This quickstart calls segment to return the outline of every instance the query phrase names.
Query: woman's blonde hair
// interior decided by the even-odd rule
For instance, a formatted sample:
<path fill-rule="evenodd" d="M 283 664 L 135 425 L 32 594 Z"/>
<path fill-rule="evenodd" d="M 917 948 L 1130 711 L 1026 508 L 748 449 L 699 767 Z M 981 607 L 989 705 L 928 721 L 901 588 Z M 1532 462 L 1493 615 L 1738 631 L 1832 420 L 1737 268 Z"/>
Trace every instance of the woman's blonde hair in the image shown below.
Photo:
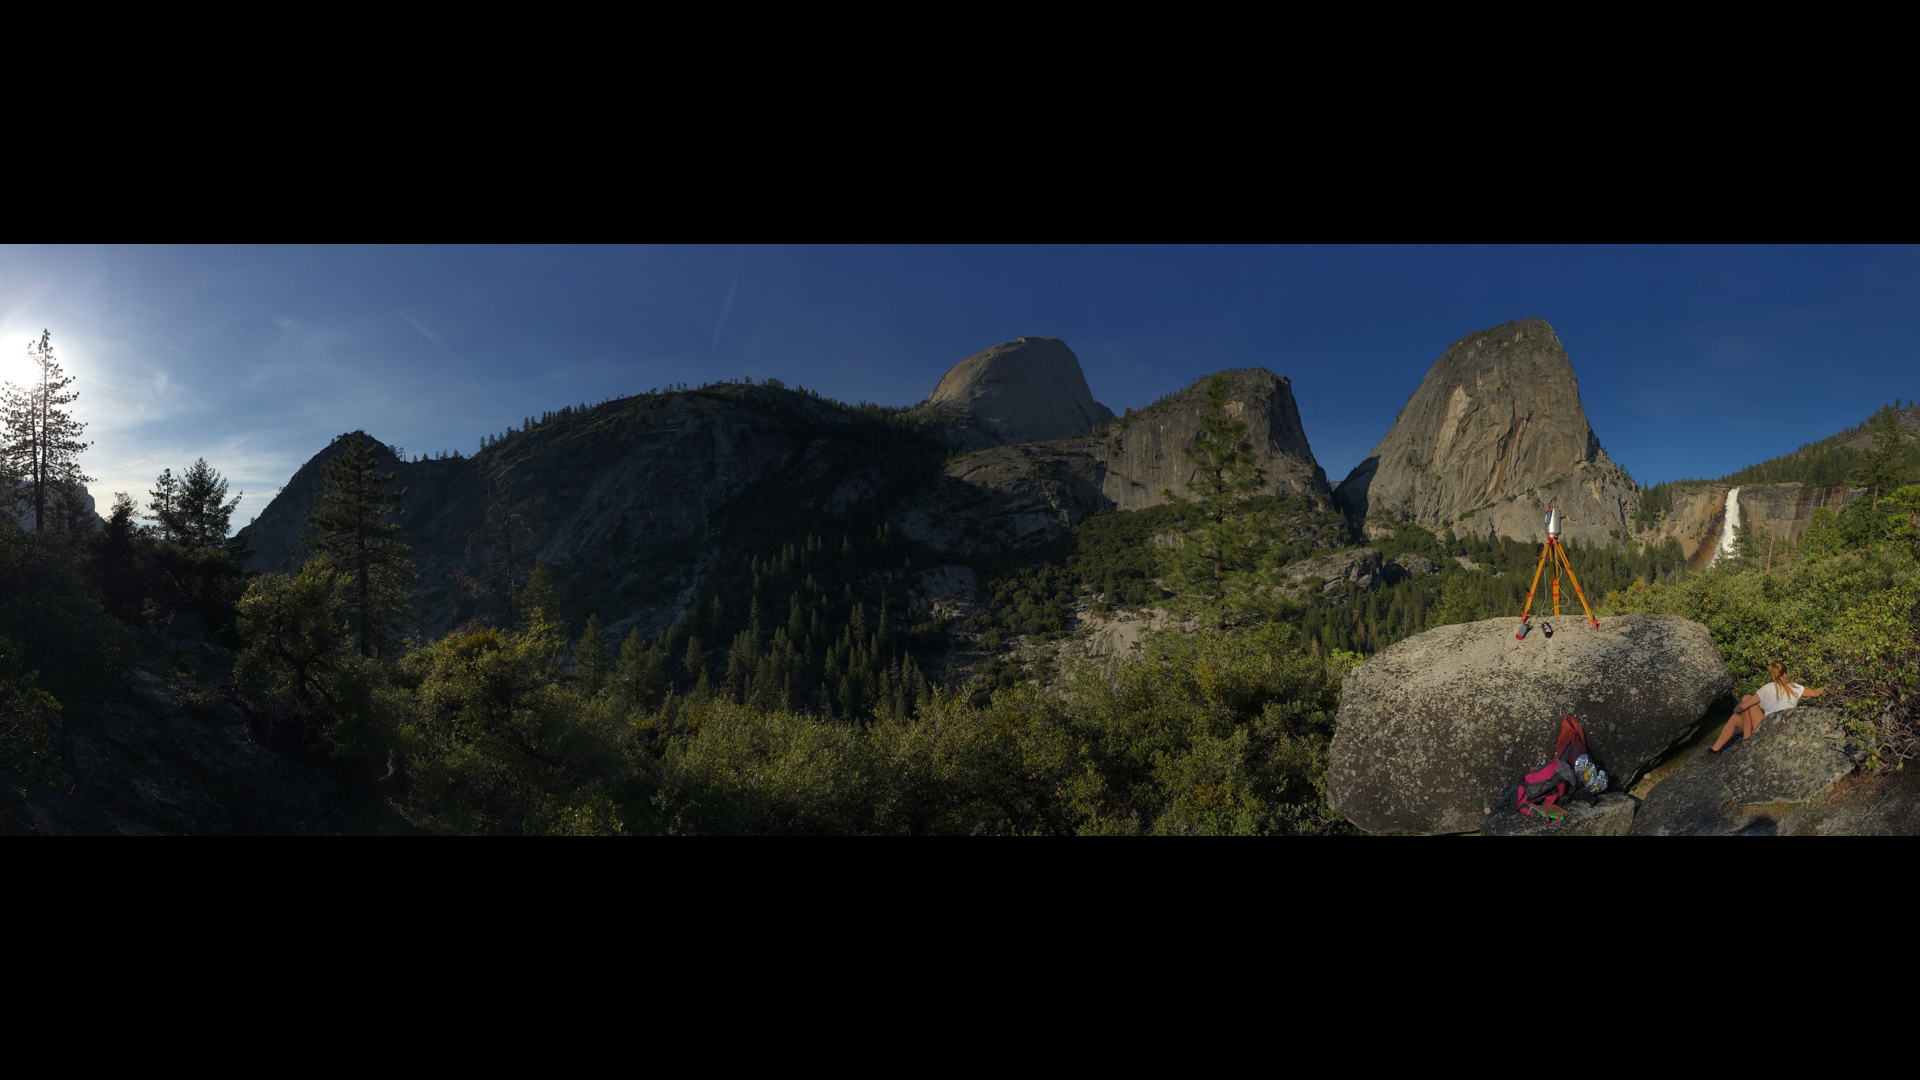
<path fill-rule="evenodd" d="M 1793 685 L 1787 676 L 1785 666 L 1783 662 L 1777 660 L 1768 663 L 1768 675 L 1775 687 L 1781 701 L 1792 701 L 1794 696 Z"/>

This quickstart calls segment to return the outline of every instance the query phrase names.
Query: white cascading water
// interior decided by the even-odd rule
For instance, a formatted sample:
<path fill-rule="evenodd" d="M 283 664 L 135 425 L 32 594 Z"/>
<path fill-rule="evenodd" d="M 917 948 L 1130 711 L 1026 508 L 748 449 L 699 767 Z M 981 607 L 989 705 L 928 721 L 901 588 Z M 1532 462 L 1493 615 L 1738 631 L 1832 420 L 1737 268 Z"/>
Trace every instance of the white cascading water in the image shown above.
<path fill-rule="evenodd" d="M 1735 544 L 1735 532 L 1739 519 L 1738 499 L 1740 488 L 1735 486 L 1728 492 L 1722 528 L 1714 556 L 1709 561 L 1709 566 L 1723 555 L 1731 556 L 1734 552 Z"/>

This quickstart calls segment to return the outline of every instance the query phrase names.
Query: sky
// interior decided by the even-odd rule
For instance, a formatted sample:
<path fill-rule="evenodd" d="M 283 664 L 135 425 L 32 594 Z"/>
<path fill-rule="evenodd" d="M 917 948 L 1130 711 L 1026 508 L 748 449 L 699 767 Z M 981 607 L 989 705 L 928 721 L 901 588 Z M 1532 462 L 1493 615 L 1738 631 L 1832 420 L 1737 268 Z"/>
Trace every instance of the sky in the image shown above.
<path fill-rule="evenodd" d="M 80 397 L 72 409 L 94 444 L 82 459 L 102 511 L 119 490 L 144 503 L 157 473 L 205 458 L 244 494 L 235 527 L 257 514 L 298 467 L 340 433 L 361 429 L 411 454 L 462 449 L 542 411 L 682 383 L 773 377 L 841 399 L 907 406 L 926 397 L 946 369 L 975 352 L 1022 335 L 1059 336 L 1077 353 L 1096 398 L 1117 412 L 1144 405 L 1220 368 L 1263 366 L 1291 378 L 1310 445 L 1331 480 L 1343 478 L 1384 434 L 1429 367 L 1453 340 L 1505 321 L 1538 315 L 1551 323 L 1571 355 L 1590 422 L 1611 457 L 1641 482 L 1723 475 L 1853 425 L 1884 403 L 1920 397 L 1920 247 L 780 247 L 725 245 L 705 247 L 0 247 L 0 382 L 24 379 L 26 345 L 45 328 Z"/>

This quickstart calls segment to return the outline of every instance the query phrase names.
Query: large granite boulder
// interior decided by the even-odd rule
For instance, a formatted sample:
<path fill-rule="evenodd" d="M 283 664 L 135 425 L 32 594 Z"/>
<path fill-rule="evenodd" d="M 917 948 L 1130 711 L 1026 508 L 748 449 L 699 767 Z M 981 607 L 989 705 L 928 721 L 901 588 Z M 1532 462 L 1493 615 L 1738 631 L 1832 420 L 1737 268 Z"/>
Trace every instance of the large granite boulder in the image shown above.
<path fill-rule="evenodd" d="M 1331 806 L 1361 828 L 1372 833 L 1440 833 L 1483 829 L 1485 805 L 1509 784 L 1551 757 L 1563 715 L 1581 720 L 1594 755 L 1622 790 L 1669 748 L 1694 734 L 1709 703 L 1730 688 L 1731 677 L 1705 626 L 1669 615 L 1627 615 L 1602 619 L 1597 631 L 1575 616 L 1563 619 L 1551 639 L 1537 629 L 1522 642 L 1514 638 L 1515 619 L 1505 618 L 1436 628 L 1400 642 L 1350 671 L 1345 678 L 1327 776 Z"/>
<path fill-rule="evenodd" d="M 1737 739 L 1716 755 L 1703 746 L 1684 767 L 1661 780 L 1648 795 L 1635 820 L 1633 835 L 1717 835 L 1773 832 L 1785 808 L 1804 804 L 1826 793 L 1857 766 L 1847 750 L 1840 711 L 1803 706 L 1764 719 L 1752 739 Z"/>

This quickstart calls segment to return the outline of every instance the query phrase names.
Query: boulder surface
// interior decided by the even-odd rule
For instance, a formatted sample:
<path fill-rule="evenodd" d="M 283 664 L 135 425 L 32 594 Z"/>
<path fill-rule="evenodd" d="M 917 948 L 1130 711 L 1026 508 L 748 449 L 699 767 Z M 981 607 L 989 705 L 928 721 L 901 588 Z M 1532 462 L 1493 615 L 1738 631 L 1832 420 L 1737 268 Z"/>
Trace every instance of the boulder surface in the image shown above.
<path fill-rule="evenodd" d="M 1634 821 L 1633 835 L 1717 835 L 1770 832 L 1779 824 L 1778 808 L 1802 805 L 1824 794 L 1855 769 L 1855 761 L 1845 752 L 1841 712 L 1832 709 L 1796 708 L 1764 719 L 1752 739 L 1737 739 L 1716 755 L 1703 746 L 1683 768 L 1654 785 Z"/>
<path fill-rule="evenodd" d="M 1537 816 L 1523 815 L 1511 810 L 1494 812 L 1486 818 L 1481 830 L 1482 836 L 1538 836 L 1561 835 L 1592 836 L 1627 836 L 1634 820 L 1636 804 L 1632 798 L 1621 792 L 1609 791 L 1592 804 L 1576 801 L 1568 807 L 1565 821 L 1551 824 Z"/>
<path fill-rule="evenodd" d="M 1346 675 L 1327 774 L 1331 806 L 1361 828 L 1371 833 L 1440 833 L 1483 829 L 1485 804 L 1552 755 L 1563 715 L 1581 720 L 1594 756 L 1622 791 L 1666 750 L 1694 734 L 1707 706 L 1731 686 L 1731 676 L 1706 627 L 1674 616 L 1626 615 L 1602 619 L 1598 631 L 1574 616 L 1561 621 L 1551 639 L 1537 629 L 1521 642 L 1513 637 L 1517 619 L 1505 618 L 1435 628 L 1393 645 Z"/>

